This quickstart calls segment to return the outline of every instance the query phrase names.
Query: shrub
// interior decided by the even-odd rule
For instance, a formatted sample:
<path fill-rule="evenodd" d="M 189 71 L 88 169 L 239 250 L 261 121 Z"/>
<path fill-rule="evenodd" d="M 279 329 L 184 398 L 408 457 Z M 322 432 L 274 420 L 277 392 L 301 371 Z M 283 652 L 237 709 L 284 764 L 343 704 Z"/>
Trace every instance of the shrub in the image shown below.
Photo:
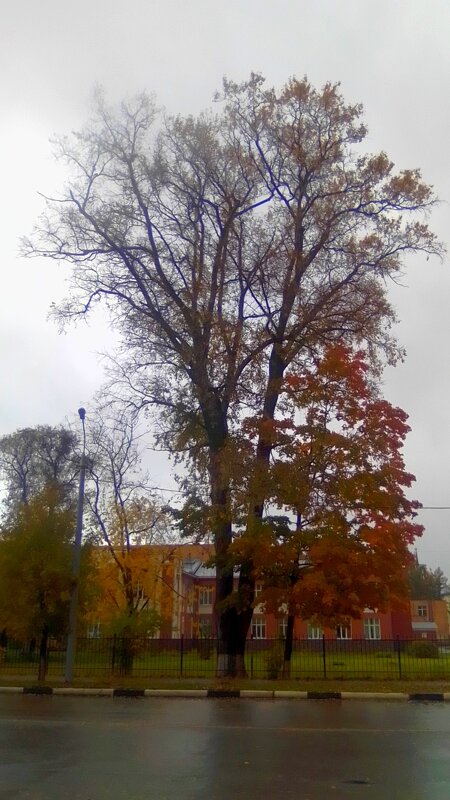
<path fill-rule="evenodd" d="M 213 643 L 211 639 L 207 638 L 203 638 L 198 640 L 197 649 L 201 660 L 210 660 L 213 648 Z"/>
<path fill-rule="evenodd" d="M 433 641 L 422 640 L 418 640 L 411 643 L 408 649 L 408 655 L 418 658 L 439 658 L 439 649 L 437 643 Z"/>

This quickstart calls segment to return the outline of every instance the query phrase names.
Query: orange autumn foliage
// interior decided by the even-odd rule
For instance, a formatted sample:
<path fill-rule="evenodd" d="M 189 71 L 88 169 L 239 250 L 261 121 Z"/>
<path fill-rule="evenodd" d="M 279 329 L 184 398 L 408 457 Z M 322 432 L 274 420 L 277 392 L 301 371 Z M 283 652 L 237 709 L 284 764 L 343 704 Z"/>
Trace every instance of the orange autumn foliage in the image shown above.
<path fill-rule="evenodd" d="M 264 601 L 268 610 L 277 612 L 282 605 L 292 614 L 330 625 L 349 618 L 358 618 L 366 607 L 383 609 L 403 602 L 406 597 L 405 571 L 411 560 L 409 547 L 423 530 L 413 519 L 420 504 L 406 497 L 405 492 L 415 479 L 406 471 L 401 451 L 408 429 L 406 413 L 380 397 L 362 352 L 355 352 L 343 345 L 333 345 L 302 374 L 287 374 L 284 384 L 285 418 L 272 423 L 272 461 L 264 482 L 270 490 L 265 516 L 258 528 L 244 534 L 232 545 L 236 561 L 252 558 L 255 565 L 255 577 L 263 580 L 264 590 L 257 603 Z M 260 429 L 259 420 L 246 421 L 247 433 L 255 439 Z"/>

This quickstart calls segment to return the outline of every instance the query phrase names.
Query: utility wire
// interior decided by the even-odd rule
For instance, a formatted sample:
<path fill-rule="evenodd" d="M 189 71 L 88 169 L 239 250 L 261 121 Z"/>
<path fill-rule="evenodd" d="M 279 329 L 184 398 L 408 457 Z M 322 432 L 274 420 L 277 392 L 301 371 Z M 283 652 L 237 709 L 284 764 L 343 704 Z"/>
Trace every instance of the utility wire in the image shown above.
<path fill-rule="evenodd" d="M 178 494 L 182 494 L 183 492 L 180 490 L 176 490 L 174 489 L 157 486 L 153 486 L 150 488 L 157 490 L 165 492 L 169 492 Z"/>
<path fill-rule="evenodd" d="M 422 505 L 417 511 L 428 510 L 450 510 L 450 506 L 426 506 Z M 152 486 L 151 488 L 159 491 L 168 492 L 176 494 L 180 494 L 184 493 L 180 490 L 177 490 L 169 488 L 157 486 Z"/>

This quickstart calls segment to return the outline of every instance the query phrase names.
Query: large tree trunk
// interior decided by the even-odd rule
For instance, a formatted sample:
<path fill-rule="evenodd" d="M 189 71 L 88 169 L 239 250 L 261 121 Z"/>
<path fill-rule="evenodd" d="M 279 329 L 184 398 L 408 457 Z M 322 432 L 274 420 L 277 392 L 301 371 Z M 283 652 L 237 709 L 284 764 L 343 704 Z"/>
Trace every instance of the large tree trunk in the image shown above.
<path fill-rule="evenodd" d="M 219 457 L 216 470 L 210 468 L 211 494 L 216 512 L 216 530 L 215 537 L 217 568 L 216 594 L 218 605 L 218 661 L 217 676 L 246 677 L 245 656 L 246 643 L 252 619 L 255 590 L 254 563 L 251 559 L 241 564 L 237 593 L 231 608 L 226 606 L 226 600 L 233 590 L 233 575 L 227 555 L 232 539 L 232 532 L 229 505 L 229 487 L 222 484 Z M 266 472 L 269 464 L 272 445 L 271 439 L 261 435 L 257 446 L 254 488 L 251 496 L 248 521 L 248 529 L 262 520 L 265 499 L 259 487 L 260 479 Z M 280 390 L 284 367 L 277 348 L 274 348 L 271 358 L 269 379 L 264 410 L 264 419 L 273 420 Z M 215 463 L 212 456 L 210 464 Z M 215 492 L 213 486 L 218 486 Z"/>
<path fill-rule="evenodd" d="M 240 675 L 246 675 L 244 659 L 245 647 L 253 615 L 253 606 L 255 595 L 255 584 L 254 565 L 252 560 L 248 559 L 241 567 L 239 582 L 239 600 L 238 647 L 240 671 Z M 265 493 L 263 488 L 273 446 L 270 435 L 265 431 L 260 434 L 257 446 L 255 465 L 254 484 L 252 488 L 250 499 L 249 514 L 247 522 L 247 534 L 253 527 L 258 527 L 263 517 L 264 511 Z M 280 392 L 284 369 L 284 365 L 279 353 L 279 347 L 275 345 L 272 351 L 269 366 L 269 374 L 263 413 L 263 421 L 273 421 Z"/>
<path fill-rule="evenodd" d="M 210 390 L 203 394 L 202 411 L 209 447 L 209 472 L 212 513 L 212 523 L 215 549 L 216 571 L 216 595 L 215 608 L 218 625 L 217 658 L 217 676 L 222 677 L 233 677 L 236 673 L 237 638 L 236 615 L 232 596 L 234 588 L 233 565 L 228 552 L 232 541 L 232 523 L 231 519 L 229 478 L 223 464 L 224 450 L 228 435 L 226 415 L 219 400 Z"/>
<path fill-rule="evenodd" d="M 245 562 L 241 567 L 237 591 L 232 606 L 219 616 L 219 627 L 221 622 L 228 626 L 222 630 L 224 635 L 219 640 L 217 675 L 222 677 L 226 676 L 233 677 L 247 677 L 247 672 L 245 664 L 245 651 L 248 632 L 253 613 L 254 585 L 251 562 Z"/>
<path fill-rule="evenodd" d="M 211 485 L 215 517 L 214 533 L 216 565 L 216 610 L 218 622 L 217 665 L 217 675 L 221 677 L 236 675 L 236 657 L 238 649 L 236 619 L 236 610 L 234 606 L 232 596 L 234 588 L 233 566 L 229 554 L 229 548 L 232 541 L 232 527 L 229 513 L 228 492 L 227 488 L 219 485 L 222 481 L 212 482 Z"/>
<path fill-rule="evenodd" d="M 119 638 L 118 667 L 118 672 L 120 676 L 128 676 L 132 674 L 134 658 L 134 649 L 135 645 L 134 638 L 129 635 L 124 635 Z"/>
<path fill-rule="evenodd" d="M 228 563 L 228 548 L 231 541 L 231 531 L 229 539 L 225 529 L 218 534 L 216 529 L 215 541 L 216 557 L 216 609 L 218 624 L 217 659 L 217 676 L 221 677 L 232 676 L 236 675 L 236 655 L 237 649 L 235 615 L 235 608 L 227 604 L 231 602 L 230 597 L 233 591 L 233 567 Z"/>
<path fill-rule="evenodd" d="M 237 592 L 234 588 L 233 564 L 229 554 L 229 548 L 232 541 L 232 530 L 228 504 L 225 500 L 222 509 L 225 518 L 217 521 L 215 533 L 216 561 L 216 603 L 218 623 L 217 677 L 246 677 L 245 656 L 246 641 L 253 614 L 253 606 L 255 587 L 255 582 L 253 572 L 253 562 L 249 560 L 241 564 Z"/>
<path fill-rule="evenodd" d="M 286 637 L 284 647 L 284 653 L 282 677 L 285 678 L 290 678 L 291 670 L 291 660 L 293 648 L 293 637 L 295 617 L 289 613 L 287 622 Z"/>
<path fill-rule="evenodd" d="M 291 613 L 288 614 L 286 635 L 284 651 L 283 678 L 289 678 L 291 673 L 291 660 L 293 648 L 293 639 L 295 620 L 295 615 Z M 294 564 L 290 577 L 290 583 L 291 589 L 296 585 L 300 578 L 301 574 L 297 558 L 297 563 Z M 301 512 L 297 510 L 296 526 L 298 532 L 301 528 Z"/>
<path fill-rule="evenodd" d="M 37 677 L 38 681 L 44 681 L 47 673 L 48 663 L 48 644 L 49 632 L 48 628 L 45 624 L 42 629 L 41 634 L 39 649 L 39 658 L 38 675 Z"/>
<path fill-rule="evenodd" d="M 255 582 L 253 572 L 253 562 L 250 560 L 241 564 L 238 587 L 238 602 L 236 628 L 237 626 L 237 647 L 236 674 L 240 677 L 247 677 L 247 673 L 245 665 L 245 651 L 248 634 L 253 614 L 253 605 L 255 594 Z"/>
<path fill-rule="evenodd" d="M 255 586 L 254 567 L 251 559 L 241 566 L 237 593 L 235 598 L 229 598 L 233 591 L 233 567 L 229 557 L 229 550 L 232 540 L 232 526 L 230 506 L 230 491 L 228 473 L 222 462 L 228 431 L 226 411 L 215 393 L 210 388 L 206 391 L 199 390 L 200 404 L 207 434 L 210 454 L 209 473 L 214 525 L 214 537 L 216 556 L 216 604 L 218 623 L 218 647 L 217 676 L 246 676 L 245 648 L 253 613 L 254 590 Z M 256 455 L 255 485 L 250 502 L 248 526 L 262 520 L 265 496 L 259 487 L 260 478 L 267 470 L 272 449 L 271 436 L 262 433 L 259 440 Z M 264 405 L 263 418 L 268 421 L 273 420 L 281 388 L 284 370 L 280 344 L 275 344 L 270 357 L 268 382 Z"/>
<path fill-rule="evenodd" d="M 229 466 L 224 461 L 225 446 L 228 436 L 226 414 L 217 397 L 210 392 L 202 406 L 203 417 L 208 437 L 209 449 L 209 470 L 216 566 L 216 612 L 218 624 L 217 665 L 217 677 L 245 676 L 245 645 L 253 611 L 254 587 L 253 569 L 250 562 L 242 565 L 237 590 L 234 589 L 233 561 L 230 557 L 229 549 L 232 542 L 232 525 L 230 503 L 230 491 Z"/>

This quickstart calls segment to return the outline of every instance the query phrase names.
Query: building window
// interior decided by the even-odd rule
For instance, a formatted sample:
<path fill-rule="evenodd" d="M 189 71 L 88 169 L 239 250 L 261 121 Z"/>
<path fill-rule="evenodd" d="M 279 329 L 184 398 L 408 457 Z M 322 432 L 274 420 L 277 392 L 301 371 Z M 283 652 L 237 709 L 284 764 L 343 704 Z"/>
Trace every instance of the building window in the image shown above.
<path fill-rule="evenodd" d="M 308 623 L 308 628 L 307 633 L 308 639 L 321 639 L 323 635 L 323 629 L 320 627 L 315 625 L 309 624 Z"/>
<path fill-rule="evenodd" d="M 252 620 L 252 625 L 251 634 L 253 639 L 266 639 L 266 622 L 265 617 L 261 616 L 254 616 Z"/>
<path fill-rule="evenodd" d="M 257 597 L 260 593 L 261 595 L 262 589 L 263 587 L 262 582 L 256 582 L 255 585 L 255 597 Z"/>
<path fill-rule="evenodd" d="M 417 615 L 424 618 L 427 618 L 428 614 L 428 610 L 426 605 L 418 605 L 417 608 Z"/>
<path fill-rule="evenodd" d="M 210 587 L 204 587 L 200 588 L 199 595 L 199 606 L 211 606 L 213 602 L 213 588 L 209 586 Z"/>
<path fill-rule="evenodd" d="M 90 638 L 99 638 L 100 636 L 101 628 L 101 624 L 99 620 L 97 620 L 88 627 L 87 632 L 87 637 Z"/>
<path fill-rule="evenodd" d="M 349 625 L 338 625 L 336 628 L 336 639 L 342 640 L 346 640 L 351 639 L 351 626 Z"/>
<path fill-rule="evenodd" d="M 366 639 L 375 640 L 381 639 L 381 635 L 380 622 L 379 618 L 375 617 L 369 617 L 364 619 L 364 634 Z"/>
<path fill-rule="evenodd" d="M 285 639 L 287 634 L 288 617 L 283 617 L 278 620 L 278 631 L 279 637 Z"/>

